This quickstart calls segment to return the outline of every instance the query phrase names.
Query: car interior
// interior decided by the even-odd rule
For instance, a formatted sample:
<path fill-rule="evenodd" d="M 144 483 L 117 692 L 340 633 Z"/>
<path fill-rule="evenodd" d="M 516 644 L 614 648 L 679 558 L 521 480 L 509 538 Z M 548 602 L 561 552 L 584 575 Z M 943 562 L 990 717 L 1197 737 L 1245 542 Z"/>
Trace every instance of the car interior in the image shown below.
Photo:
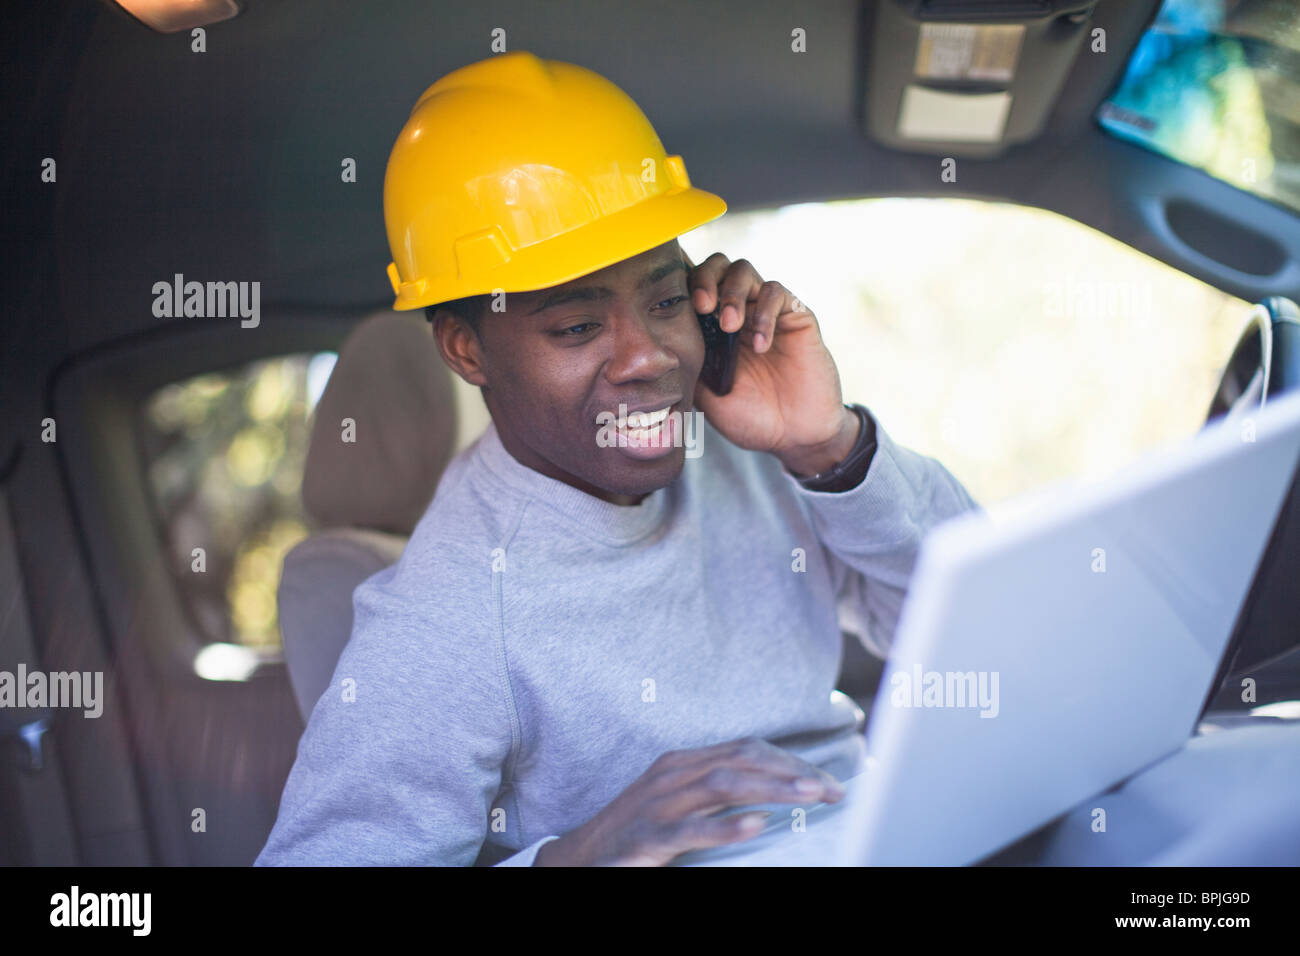
<path fill-rule="evenodd" d="M 686 157 L 693 183 L 724 197 L 731 213 L 871 197 L 951 197 L 1051 210 L 1251 304 L 1204 419 L 1244 413 L 1300 383 L 1300 16 L 1286 0 L 750 0 L 345 3 L 341 0 L 229 0 L 188 5 L 71 0 L 13 10 L 5 43 L 8 315 L 0 335 L 0 668 L 104 673 L 103 716 L 27 706 L 0 710 L 0 863 L 11 865 L 249 866 L 266 842 L 302 731 L 350 634 L 353 588 L 397 559 L 452 457 L 486 416 L 437 355 L 423 314 L 393 312 L 381 196 L 386 158 L 417 94 L 444 73 L 507 48 L 580 64 L 616 81 L 644 109 L 670 152 Z M 1300 623 L 1293 585 L 1300 570 L 1300 479 L 1294 479 L 1207 703 L 1205 722 L 1227 733 L 1243 723 L 1300 718 Z M 1235 43 L 1258 81 L 1272 152 L 1230 159 L 1242 175 L 1225 179 L 1149 118 L 1191 97 L 1177 78 L 1148 83 L 1150 64 L 1192 8 Z M 173 315 L 153 289 L 183 278 L 259 283 L 258 317 Z M 237 394 L 221 382 L 287 356 L 302 357 L 271 372 L 298 376 L 317 397 L 300 434 L 278 430 L 279 398 L 254 385 Z M 847 631 L 840 689 L 868 709 L 884 666 Z M 194 484 L 223 462 L 233 476 L 218 513 L 194 510 Z M 163 420 L 198 426 L 237 413 L 250 421 L 181 448 Z M 368 439 L 365 456 L 340 454 L 337 422 L 346 415 Z M 280 521 L 282 506 L 301 510 L 300 526 Z M 267 447 L 288 463 L 272 470 L 261 459 Z M 1255 695 L 1243 701 L 1240 677 L 1249 675 Z"/>

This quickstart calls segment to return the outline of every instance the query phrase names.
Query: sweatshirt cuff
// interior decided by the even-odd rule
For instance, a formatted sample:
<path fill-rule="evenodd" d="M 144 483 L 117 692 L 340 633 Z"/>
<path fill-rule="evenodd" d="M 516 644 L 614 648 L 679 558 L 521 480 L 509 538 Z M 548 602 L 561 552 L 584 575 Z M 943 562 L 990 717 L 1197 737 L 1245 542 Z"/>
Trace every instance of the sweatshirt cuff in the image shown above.
<path fill-rule="evenodd" d="M 855 550 L 861 547 L 865 535 L 877 538 L 878 546 L 891 543 L 882 539 L 919 539 L 924 530 L 921 526 L 929 497 L 929 485 L 933 477 L 927 465 L 932 468 L 936 463 L 898 447 L 874 415 L 877 446 L 865 476 L 856 487 L 842 492 L 819 492 L 807 490 L 793 475 L 782 469 L 785 479 L 796 492 L 811 504 L 816 526 L 823 542 L 834 549 L 837 545 Z"/>
<path fill-rule="evenodd" d="M 558 834 L 545 837 L 515 854 L 495 864 L 500 867 L 509 866 L 529 867 L 534 865 L 534 860 L 539 849 L 548 842 L 558 839 Z"/>

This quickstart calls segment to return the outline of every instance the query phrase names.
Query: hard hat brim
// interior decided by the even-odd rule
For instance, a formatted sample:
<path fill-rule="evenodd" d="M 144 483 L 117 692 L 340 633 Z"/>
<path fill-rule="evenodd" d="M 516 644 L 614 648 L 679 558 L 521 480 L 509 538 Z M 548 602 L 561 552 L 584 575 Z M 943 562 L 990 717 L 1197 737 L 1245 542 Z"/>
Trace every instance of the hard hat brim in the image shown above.
<path fill-rule="evenodd" d="M 715 194 L 692 187 L 651 197 L 615 214 L 602 217 L 566 233 L 508 253 L 508 257 L 498 268 L 500 275 L 494 277 L 493 271 L 476 269 L 474 277 L 431 277 L 418 288 L 407 285 L 400 288 L 392 308 L 401 312 L 482 293 L 535 291 L 569 282 L 655 248 L 724 214 L 727 203 Z"/>

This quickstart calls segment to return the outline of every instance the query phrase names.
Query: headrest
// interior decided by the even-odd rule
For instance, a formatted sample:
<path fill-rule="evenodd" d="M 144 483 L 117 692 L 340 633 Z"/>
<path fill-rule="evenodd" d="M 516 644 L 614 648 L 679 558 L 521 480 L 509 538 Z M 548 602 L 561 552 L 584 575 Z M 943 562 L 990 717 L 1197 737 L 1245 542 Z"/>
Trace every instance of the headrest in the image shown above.
<path fill-rule="evenodd" d="M 430 501 L 442 472 L 453 454 L 456 438 L 455 394 L 449 371 L 439 354 L 424 314 L 386 311 L 363 320 L 349 336 L 316 407 L 302 485 L 302 498 L 307 513 L 323 526 L 366 528 L 409 536 Z"/>

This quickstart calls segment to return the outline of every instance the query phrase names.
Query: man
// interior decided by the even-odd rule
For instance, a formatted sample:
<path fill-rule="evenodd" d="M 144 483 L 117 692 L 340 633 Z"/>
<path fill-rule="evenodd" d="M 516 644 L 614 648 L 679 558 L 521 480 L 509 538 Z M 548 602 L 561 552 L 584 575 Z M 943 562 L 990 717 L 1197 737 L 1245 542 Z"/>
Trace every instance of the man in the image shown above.
<path fill-rule="evenodd" d="M 579 67 L 514 52 L 457 70 L 425 92 L 393 149 L 384 186 L 396 309 L 427 308 L 442 358 L 464 380 L 480 388 L 493 421 L 482 437 L 450 464 L 399 562 L 356 588 L 353 634 L 310 720 L 260 864 L 465 864 L 507 856 L 509 865 L 665 864 L 686 851 L 745 840 L 761 830 L 764 812 L 719 813 L 754 804 L 804 806 L 841 799 L 840 780 L 862 769 L 861 711 L 835 689 L 841 650 L 841 606 L 878 655 L 888 648 L 920 541 L 932 525 L 975 504 L 940 464 L 895 445 L 863 407 L 844 405 L 838 376 L 812 313 L 784 287 L 717 253 L 695 267 L 675 238 L 726 211 L 720 198 L 691 187 L 680 157 L 667 155 L 644 115 L 615 85 Z M 699 381 L 706 351 L 697 314 L 717 309 L 723 330 L 741 336 L 733 389 L 719 397 Z"/>

